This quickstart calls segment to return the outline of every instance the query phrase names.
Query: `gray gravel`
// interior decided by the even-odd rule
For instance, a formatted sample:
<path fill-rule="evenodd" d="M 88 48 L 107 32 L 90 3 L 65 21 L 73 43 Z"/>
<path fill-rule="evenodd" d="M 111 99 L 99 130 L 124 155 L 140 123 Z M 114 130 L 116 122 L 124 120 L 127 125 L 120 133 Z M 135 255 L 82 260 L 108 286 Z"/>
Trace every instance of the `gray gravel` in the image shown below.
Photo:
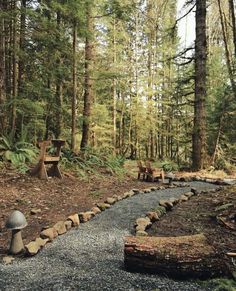
<path fill-rule="evenodd" d="M 139 194 L 119 202 L 104 212 L 98 215 L 92 220 L 76 229 L 70 231 L 65 235 L 58 237 L 52 244 L 48 244 L 37 256 L 26 260 L 17 260 L 11 265 L 0 265 L 0 290 L 136 290 L 176 290 L 192 290 L 210 290 L 194 281 L 176 281 L 163 276 L 134 273 L 130 273 L 124 270 L 123 261 L 123 249 L 124 245 L 123 240 L 124 236 L 132 234 L 134 221 L 138 218 L 142 216 L 153 207 L 157 205 L 160 198 L 177 197 L 181 194 L 190 190 L 190 188 L 177 188 L 171 189 L 161 190 L 146 194 Z M 189 185 L 202 189 L 206 189 L 217 188 L 214 185 L 200 182 L 193 182 Z"/>

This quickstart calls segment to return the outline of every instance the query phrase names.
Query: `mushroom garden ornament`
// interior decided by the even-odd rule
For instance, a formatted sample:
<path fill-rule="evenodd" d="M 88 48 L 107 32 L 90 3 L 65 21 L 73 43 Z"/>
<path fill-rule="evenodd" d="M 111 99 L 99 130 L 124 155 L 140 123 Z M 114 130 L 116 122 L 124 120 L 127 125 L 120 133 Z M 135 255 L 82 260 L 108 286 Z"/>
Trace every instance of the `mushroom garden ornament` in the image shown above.
<path fill-rule="evenodd" d="M 18 254 L 22 251 L 24 250 L 24 246 L 21 234 L 21 230 L 27 226 L 27 222 L 25 216 L 20 211 L 16 210 L 10 214 L 10 215 L 6 223 L 6 228 L 12 230 L 12 237 L 9 252 L 12 254 Z"/>

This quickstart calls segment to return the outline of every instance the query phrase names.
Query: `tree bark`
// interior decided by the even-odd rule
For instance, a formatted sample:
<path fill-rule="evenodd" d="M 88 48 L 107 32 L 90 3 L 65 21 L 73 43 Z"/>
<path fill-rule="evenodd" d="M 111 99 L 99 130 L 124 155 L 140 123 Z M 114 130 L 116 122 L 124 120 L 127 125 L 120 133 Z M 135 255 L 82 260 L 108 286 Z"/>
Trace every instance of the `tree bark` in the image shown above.
<path fill-rule="evenodd" d="M 14 15 L 12 23 L 12 30 L 13 28 L 12 37 L 12 50 L 13 48 L 12 57 L 12 106 L 11 111 L 12 109 L 11 124 L 11 130 L 12 136 L 15 136 L 16 130 L 16 117 L 17 119 L 16 112 L 16 108 L 17 88 L 17 51 L 16 53 L 17 47 L 17 22 L 16 15 Z M 12 7 L 13 11 L 16 11 L 17 7 L 16 4 L 16 0 L 12 1 Z"/>
<path fill-rule="evenodd" d="M 116 146 L 117 140 L 116 136 L 117 132 L 116 123 L 117 116 L 116 112 L 117 108 L 116 104 L 117 94 L 117 82 L 115 78 L 113 78 L 113 108 L 112 112 L 113 122 L 113 154 L 116 155 L 116 150 L 117 144 Z M 114 16 L 113 23 L 113 62 L 114 70 L 116 67 L 116 60 L 117 62 L 116 53 L 116 20 Z"/>
<path fill-rule="evenodd" d="M 6 128 L 6 121 L 5 110 L 3 109 L 5 101 L 6 101 L 6 96 L 5 77 L 5 32 L 6 34 L 5 27 L 5 18 L 1 16 L 0 23 L 0 134 L 4 134 L 4 132 Z M 4 0 L 0 0 L 0 7 L 1 11 L 5 12 L 5 7 Z"/>
<path fill-rule="evenodd" d="M 23 80 L 25 68 L 24 57 L 25 43 L 25 39 L 26 21 L 26 7 L 27 1 L 25 0 L 21 0 L 21 8 L 20 25 L 20 29 L 19 46 L 20 52 L 19 56 L 18 69 L 18 90 L 19 94 L 21 94 L 23 89 L 22 87 L 23 85 Z"/>
<path fill-rule="evenodd" d="M 74 20 L 73 27 L 73 64 L 72 71 L 73 87 L 72 102 L 71 109 L 72 113 L 71 128 L 71 149 L 74 153 L 76 149 L 76 114 L 77 94 L 77 24 L 76 20 Z"/>
<path fill-rule="evenodd" d="M 206 91 L 206 70 L 207 52 L 206 29 L 206 0 L 196 0 L 196 29 L 195 52 L 195 89 L 194 112 L 194 125 L 193 132 L 192 155 L 192 166 L 193 170 L 197 171 L 204 167 L 204 159 L 206 152 L 206 118 L 205 113 Z"/>
<path fill-rule="evenodd" d="M 62 130 L 63 118 L 62 111 L 62 107 L 63 99 L 62 95 L 63 81 L 61 77 L 61 73 L 59 69 L 59 71 L 56 81 L 56 92 L 55 96 L 56 104 L 56 118 L 55 132 L 55 136 L 57 139 L 60 138 Z M 57 15 L 57 25 L 58 33 L 59 33 L 61 26 L 61 14 L 58 10 Z M 57 65 L 60 69 L 62 62 L 61 59 L 61 54 L 59 54 L 57 61 Z"/>
<path fill-rule="evenodd" d="M 225 49 L 225 53 L 226 61 L 229 77 L 231 84 L 232 89 L 233 91 L 234 97 L 236 100 L 236 84 L 234 79 L 233 70 L 232 65 L 231 67 L 230 53 L 227 39 L 226 26 L 225 22 L 224 21 L 223 12 L 221 7 L 221 3 L 220 0 L 218 0 L 218 5 L 220 17 L 221 24 L 223 36 L 224 43 Z"/>
<path fill-rule="evenodd" d="M 92 73 L 93 51 L 93 42 L 92 38 L 93 30 L 92 11 L 91 4 L 87 2 L 86 7 L 86 17 L 87 21 L 86 25 L 87 29 L 87 33 L 85 47 L 85 83 L 84 88 L 85 86 L 84 99 L 83 121 L 82 130 L 82 135 L 81 146 L 80 144 L 81 152 L 85 150 L 89 143 L 90 123 L 91 113 L 91 109 L 93 100 L 92 83 L 93 85 L 92 78 Z"/>
<path fill-rule="evenodd" d="M 232 26 L 233 37 L 234 49 L 234 58 L 236 58 L 236 22 L 235 15 L 234 4 L 233 0 L 229 0 L 229 11 L 231 12 Z"/>
<path fill-rule="evenodd" d="M 124 262 L 126 269 L 133 271 L 137 271 L 154 273 L 158 273 L 173 277 L 182 278 L 192 277 L 197 278 L 207 278 L 227 274 L 228 270 L 212 246 L 208 244 L 207 240 L 203 234 L 198 234 L 198 235 L 174 237 L 125 237 L 124 256 Z"/>

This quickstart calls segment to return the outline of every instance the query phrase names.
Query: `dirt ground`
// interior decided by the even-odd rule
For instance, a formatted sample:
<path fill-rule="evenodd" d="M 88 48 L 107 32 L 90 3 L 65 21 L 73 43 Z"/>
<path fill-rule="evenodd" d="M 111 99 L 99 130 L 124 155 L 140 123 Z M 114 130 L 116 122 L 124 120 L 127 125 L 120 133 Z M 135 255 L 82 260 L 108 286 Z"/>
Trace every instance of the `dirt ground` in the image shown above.
<path fill-rule="evenodd" d="M 105 173 L 101 176 L 91 176 L 85 179 L 77 178 L 73 175 L 64 173 L 63 179 L 52 178 L 47 181 L 42 181 L 37 178 L 33 178 L 26 174 L 20 174 L 10 170 L 0 172 L 0 257 L 6 255 L 9 247 L 11 232 L 5 228 L 5 222 L 12 211 L 16 209 L 24 213 L 27 219 L 28 225 L 22 232 L 23 240 L 25 244 L 39 236 L 42 229 L 53 225 L 60 220 L 65 220 L 69 215 L 80 212 L 89 210 L 98 202 L 103 202 L 106 198 L 115 194 L 119 195 L 134 188 L 142 189 L 157 185 L 153 183 L 137 180 L 137 170 L 134 164 L 129 164 L 126 168 L 130 175 L 126 175 L 121 179 Z M 180 235 L 204 232 L 207 236 L 222 254 L 232 251 L 236 252 L 236 231 L 228 228 L 219 224 L 214 216 L 215 214 L 214 209 L 219 205 L 229 202 L 233 203 L 235 208 L 236 202 L 235 187 L 233 190 L 204 195 L 197 197 L 193 197 L 190 201 L 178 206 L 171 212 L 170 212 L 149 230 L 152 235 Z M 189 173 L 178 173 L 178 176 L 189 176 Z M 38 214 L 31 214 L 32 210 L 38 210 Z"/>
<path fill-rule="evenodd" d="M 202 233 L 206 236 L 211 245 L 213 245 L 217 251 L 234 272 L 236 269 L 236 257 L 234 260 L 225 254 L 231 252 L 236 253 L 236 186 L 231 187 L 226 187 L 218 192 L 212 193 L 201 194 L 198 196 L 193 196 L 188 201 L 176 205 L 173 209 L 165 215 L 148 230 L 149 235 L 154 236 L 178 236 Z M 221 205 L 229 205 L 224 207 Z"/>
<path fill-rule="evenodd" d="M 40 180 L 29 176 L 10 171 L 4 173 L 0 173 L 0 257 L 6 254 L 9 247 L 11 232 L 5 228 L 5 222 L 12 211 L 16 209 L 21 211 L 27 219 L 28 225 L 22 232 L 23 240 L 25 244 L 39 236 L 41 230 L 46 227 L 52 226 L 57 222 L 61 220 L 65 220 L 69 215 L 80 212 L 89 210 L 98 202 L 103 202 L 106 198 L 115 194 L 119 195 L 134 188 L 143 189 L 157 184 L 155 183 L 140 181 L 133 177 L 126 175 L 122 180 L 110 175 L 98 176 L 92 176 L 87 179 L 75 178 L 72 174 L 64 175 L 62 180 L 56 178 L 52 178 L 47 181 Z M 31 210 L 40 210 L 37 214 L 32 215 Z"/>

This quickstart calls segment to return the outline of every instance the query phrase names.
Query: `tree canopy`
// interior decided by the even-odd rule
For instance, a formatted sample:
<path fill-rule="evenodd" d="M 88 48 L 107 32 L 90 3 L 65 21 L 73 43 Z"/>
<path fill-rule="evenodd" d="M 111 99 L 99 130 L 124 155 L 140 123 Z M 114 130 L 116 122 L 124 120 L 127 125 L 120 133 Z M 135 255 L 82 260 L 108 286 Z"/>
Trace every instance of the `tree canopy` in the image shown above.
<path fill-rule="evenodd" d="M 236 162 L 235 132 L 236 126 L 236 93 L 235 76 L 236 38 L 235 5 L 233 1 L 207 0 L 186 1 L 185 6 L 187 11 L 196 6 L 196 42 L 190 47 L 181 47 L 178 31 L 177 3 L 173 0 L 101 0 L 97 1 L 89 0 L 0 0 L 0 135 L 9 137 L 13 142 L 24 141 L 35 144 L 39 139 L 58 138 L 65 139 L 70 149 L 76 153 L 92 148 L 99 152 L 122 156 L 133 159 L 155 159 L 175 162 L 180 166 L 191 167 L 196 170 L 210 166 L 228 169 Z"/>

